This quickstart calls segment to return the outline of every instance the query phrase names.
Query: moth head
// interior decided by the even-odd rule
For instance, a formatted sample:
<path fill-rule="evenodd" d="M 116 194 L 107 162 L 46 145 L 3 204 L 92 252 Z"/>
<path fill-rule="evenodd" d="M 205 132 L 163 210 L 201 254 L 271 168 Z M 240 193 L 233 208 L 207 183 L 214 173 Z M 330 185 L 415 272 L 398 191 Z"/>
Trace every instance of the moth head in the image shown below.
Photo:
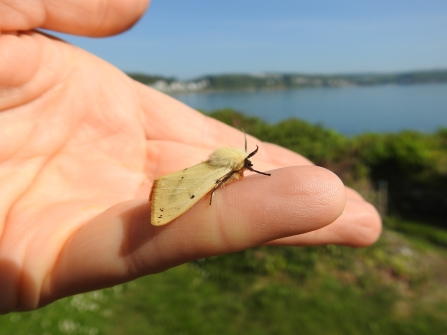
<path fill-rule="evenodd" d="M 265 175 L 270 176 L 271 174 L 266 173 L 255 170 L 251 167 L 253 167 L 252 161 L 251 163 L 250 158 L 256 154 L 259 148 L 256 144 L 256 149 L 247 156 L 244 161 L 244 168 L 245 168 L 253 172 L 254 172 Z"/>

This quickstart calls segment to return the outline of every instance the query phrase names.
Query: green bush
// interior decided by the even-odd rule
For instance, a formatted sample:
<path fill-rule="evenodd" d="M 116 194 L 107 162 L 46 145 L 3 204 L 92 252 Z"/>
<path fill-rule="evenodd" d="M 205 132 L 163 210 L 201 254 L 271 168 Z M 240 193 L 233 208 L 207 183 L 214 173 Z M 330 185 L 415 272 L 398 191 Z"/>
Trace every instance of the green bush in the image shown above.
<path fill-rule="evenodd" d="M 313 125 L 299 119 L 291 119 L 274 124 L 268 124 L 255 117 L 248 117 L 239 112 L 229 109 L 210 112 L 210 116 L 253 135 L 264 141 L 275 143 L 294 151 L 310 159 L 316 164 L 327 168 L 333 171 L 348 185 L 368 184 L 374 186 L 385 180 L 388 186 L 389 208 L 394 213 L 410 219 L 421 219 L 447 227 L 447 223 L 444 218 L 447 217 L 447 129 L 443 128 L 434 134 L 424 134 L 412 131 L 406 131 L 394 134 L 364 134 L 351 138 L 325 128 L 320 125 Z"/>

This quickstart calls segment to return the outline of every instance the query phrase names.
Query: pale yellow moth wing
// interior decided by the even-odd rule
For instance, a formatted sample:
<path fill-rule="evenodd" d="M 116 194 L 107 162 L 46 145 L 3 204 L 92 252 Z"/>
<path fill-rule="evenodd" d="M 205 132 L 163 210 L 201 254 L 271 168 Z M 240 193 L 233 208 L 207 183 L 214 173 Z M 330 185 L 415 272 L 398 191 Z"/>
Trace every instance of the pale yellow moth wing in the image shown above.
<path fill-rule="evenodd" d="M 212 166 L 207 162 L 202 163 L 173 173 L 161 177 L 155 180 L 152 188 L 150 197 L 151 203 L 151 225 L 160 226 L 170 222 L 185 212 L 215 187 L 219 180 L 220 180 L 233 170 L 229 167 L 220 167 Z"/>

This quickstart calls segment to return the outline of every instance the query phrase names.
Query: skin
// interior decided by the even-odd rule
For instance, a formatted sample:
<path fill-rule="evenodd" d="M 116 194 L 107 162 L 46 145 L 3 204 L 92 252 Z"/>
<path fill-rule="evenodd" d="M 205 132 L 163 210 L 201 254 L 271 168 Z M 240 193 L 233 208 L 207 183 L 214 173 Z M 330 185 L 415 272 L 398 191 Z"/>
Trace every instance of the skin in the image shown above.
<path fill-rule="evenodd" d="M 199 258 L 233 252 L 265 244 L 302 246 L 336 244 L 361 247 L 371 245 L 380 235 L 381 222 L 376 210 L 353 190 L 345 189 L 339 178 L 329 171 L 312 165 L 306 158 L 280 147 L 248 137 L 249 151 L 260 148 L 253 161 L 256 170 L 272 172 L 272 176 L 253 175 L 219 189 L 214 196 L 212 207 L 205 197 L 188 212 L 166 226 L 156 227 L 149 224 L 150 206 L 147 200 L 152 182 L 156 177 L 201 162 L 218 146 L 244 147 L 243 133 L 204 116 L 171 98 L 132 80 L 111 65 L 76 47 L 33 30 L 38 27 L 63 32 L 96 37 L 112 35 L 130 28 L 146 10 L 146 0 L 119 1 L 67 0 L 30 1 L 0 0 L 0 275 L 0 313 L 34 309 L 66 296 L 118 284 Z"/>

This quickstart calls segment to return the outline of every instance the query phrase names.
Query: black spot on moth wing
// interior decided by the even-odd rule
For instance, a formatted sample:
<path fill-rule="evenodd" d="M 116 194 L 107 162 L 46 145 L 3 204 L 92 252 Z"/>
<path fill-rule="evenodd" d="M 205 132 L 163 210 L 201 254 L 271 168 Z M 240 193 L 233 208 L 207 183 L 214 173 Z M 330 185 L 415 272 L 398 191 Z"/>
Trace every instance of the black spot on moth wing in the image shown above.
<path fill-rule="evenodd" d="M 193 199 L 195 196 L 196 195 L 191 195 L 191 199 Z"/>

